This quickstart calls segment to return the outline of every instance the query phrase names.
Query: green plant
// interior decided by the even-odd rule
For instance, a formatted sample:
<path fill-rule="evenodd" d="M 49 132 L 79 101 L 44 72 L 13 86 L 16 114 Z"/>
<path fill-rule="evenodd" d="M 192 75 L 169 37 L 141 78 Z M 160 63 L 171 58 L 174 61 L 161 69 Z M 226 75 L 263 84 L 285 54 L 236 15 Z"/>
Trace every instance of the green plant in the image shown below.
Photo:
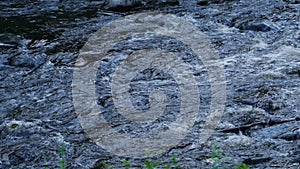
<path fill-rule="evenodd" d="M 123 164 L 125 167 L 125 169 L 129 169 L 130 165 L 130 161 L 129 160 L 125 160 L 124 159 Z"/>
<path fill-rule="evenodd" d="M 213 167 L 210 169 L 224 169 L 228 168 L 225 166 L 220 165 L 223 163 L 226 158 L 226 156 L 224 152 L 220 150 L 219 150 L 218 146 L 214 145 L 213 151 L 212 151 Z M 250 169 L 246 164 L 242 163 L 240 164 L 235 164 L 234 167 L 236 169 Z"/>
<path fill-rule="evenodd" d="M 149 161 L 145 161 L 144 164 L 147 169 L 157 169 L 157 168 L 159 164 L 156 162 Z"/>
<path fill-rule="evenodd" d="M 105 169 L 112 169 L 112 167 L 108 164 L 104 162 L 101 163 L 101 167 L 103 167 Z"/>
<path fill-rule="evenodd" d="M 168 169 L 172 168 L 176 169 L 180 169 L 181 168 L 180 165 L 177 164 L 177 156 L 175 155 L 173 155 L 171 159 L 171 163 L 170 163 L 166 166 L 163 168 Z"/>
<path fill-rule="evenodd" d="M 235 169 L 250 169 L 246 164 L 242 163 L 243 164 L 236 164 L 234 165 Z"/>
<path fill-rule="evenodd" d="M 62 169 L 66 169 L 67 167 L 66 157 L 65 156 L 66 148 L 62 146 L 59 146 L 57 147 L 60 152 L 61 158 L 61 159 L 58 163 L 59 168 Z"/>
<path fill-rule="evenodd" d="M 146 168 L 147 169 L 156 169 L 160 168 L 167 169 L 181 169 L 180 165 L 177 164 L 176 155 L 173 155 L 171 159 L 171 162 L 164 166 L 163 166 L 161 161 L 145 161 L 144 164 Z"/>
<path fill-rule="evenodd" d="M 152 161 L 148 161 L 148 160 L 144 162 L 144 166 L 148 169 L 181 169 L 180 165 L 177 164 L 177 159 L 176 155 L 171 156 L 171 160 L 167 165 L 163 166 L 162 162 L 158 160 Z M 214 145 L 212 153 L 213 166 L 209 169 L 224 169 L 228 168 L 224 165 L 222 167 L 222 164 L 226 158 L 226 156 L 224 152 L 220 150 L 219 149 L 217 145 Z M 67 167 L 66 154 L 66 148 L 62 146 L 58 146 L 57 149 L 60 151 L 61 159 L 58 163 L 59 168 L 62 169 L 66 169 Z M 246 164 L 242 163 L 240 164 L 234 164 L 234 168 L 237 169 L 251 169 Z M 124 165 L 125 169 L 130 169 L 131 162 L 128 160 L 124 160 L 123 163 L 123 167 Z M 105 169 L 113 169 L 110 165 L 102 161 L 101 166 Z M 150 156 L 152 152 L 146 151 L 146 155 Z M 49 169 L 47 166 L 45 169 Z"/>
<path fill-rule="evenodd" d="M 224 166 L 220 167 L 221 163 L 226 159 L 226 156 L 224 152 L 220 150 L 219 149 L 216 145 L 214 145 L 213 152 L 212 151 L 213 167 L 210 169 L 219 169 L 219 166 L 221 169 L 225 169 L 228 167 Z"/>

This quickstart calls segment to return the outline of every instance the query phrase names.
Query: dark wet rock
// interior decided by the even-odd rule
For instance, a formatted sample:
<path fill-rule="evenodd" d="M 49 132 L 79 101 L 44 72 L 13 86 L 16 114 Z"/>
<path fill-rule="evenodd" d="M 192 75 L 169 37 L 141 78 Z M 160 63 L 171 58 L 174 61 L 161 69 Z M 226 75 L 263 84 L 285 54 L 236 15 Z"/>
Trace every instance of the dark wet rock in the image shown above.
<path fill-rule="evenodd" d="M 208 5 L 209 1 L 207 0 L 201 0 L 203 1 L 199 1 L 198 0 L 197 5 L 203 6 Z"/>
<path fill-rule="evenodd" d="M 299 70 L 296 68 L 295 70 L 291 70 L 288 72 L 287 73 L 287 74 L 292 75 L 298 75 L 300 78 L 300 70 Z"/>
<path fill-rule="evenodd" d="M 261 139 L 266 139 L 270 138 L 274 139 L 284 137 L 282 138 L 287 137 L 287 139 L 290 135 L 289 134 L 290 131 L 297 129 L 300 123 L 300 122 L 290 122 L 288 123 L 280 124 L 272 126 L 259 129 L 255 129 L 252 133 L 252 137 L 255 137 Z M 297 135 L 298 134 L 294 133 L 296 135 L 293 135 L 297 137 Z"/>
<path fill-rule="evenodd" d="M 299 140 L 300 138 L 300 132 L 298 131 L 294 133 L 291 133 L 285 134 L 279 137 L 281 139 L 288 140 L 286 141 Z"/>
<path fill-rule="evenodd" d="M 233 2 L 237 0 L 211 0 L 212 4 L 213 3 L 219 4 L 218 3 Z"/>
<path fill-rule="evenodd" d="M 282 0 L 288 3 L 295 4 L 299 4 L 300 2 L 300 0 Z"/>
<path fill-rule="evenodd" d="M 130 8 L 140 6 L 142 5 L 142 2 L 141 1 L 133 0 L 126 1 L 124 0 L 106 0 L 103 4 L 103 6 L 105 9 L 119 11 L 126 11 L 124 10 L 130 11 Z"/>
<path fill-rule="evenodd" d="M 198 1 L 197 4 L 197 5 L 204 6 L 210 4 L 217 4 L 233 1 L 237 1 L 235 0 L 200 0 L 202 1 Z"/>
<path fill-rule="evenodd" d="M 15 48 L 20 47 L 22 42 L 21 43 L 21 38 L 17 36 L 15 36 L 11 34 L 0 34 L 0 48 L 4 47 L 9 48 Z"/>
<path fill-rule="evenodd" d="M 45 63 L 47 59 L 46 55 L 40 54 L 42 55 L 36 56 L 30 56 L 27 54 L 23 54 L 10 58 L 9 63 L 10 66 L 22 67 L 31 68 L 31 69 L 41 65 Z"/>
<path fill-rule="evenodd" d="M 259 31 L 264 32 L 271 31 L 271 27 L 264 23 L 247 23 L 237 26 L 240 30 L 249 30 L 259 32 L 261 32 Z"/>
<path fill-rule="evenodd" d="M 179 1 L 177 0 L 105 0 L 103 4 L 101 5 L 105 8 L 104 9 L 115 11 L 130 11 L 136 9 L 145 9 L 154 8 L 158 8 L 166 6 L 170 6 L 179 5 Z"/>
<path fill-rule="evenodd" d="M 273 159 L 270 157 L 263 157 L 259 158 L 255 157 L 257 158 L 249 158 L 244 160 L 243 163 L 248 164 L 255 164 L 264 163 L 269 161 Z"/>

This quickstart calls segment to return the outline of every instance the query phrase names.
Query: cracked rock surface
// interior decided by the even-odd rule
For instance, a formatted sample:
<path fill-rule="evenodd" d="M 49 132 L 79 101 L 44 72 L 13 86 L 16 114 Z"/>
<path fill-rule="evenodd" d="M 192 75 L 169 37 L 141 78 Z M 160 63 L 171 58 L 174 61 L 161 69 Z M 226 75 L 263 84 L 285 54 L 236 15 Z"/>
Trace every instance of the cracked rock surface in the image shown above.
<path fill-rule="evenodd" d="M 102 161 L 116 168 L 124 168 L 122 161 L 130 159 L 132 168 L 143 168 L 143 161 L 155 158 L 167 164 L 175 153 L 182 168 L 209 168 L 213 166 L 211 157 L 212 147 L 216 145 L 228 156 L 224 162 L 231 169 L 235 163 L 245 163 L 251 168 L 262 168 L 266 169 L 279 168 L 299 169 L 300 165 L 300 6 L 299 0 L 213 0 L 209 1 L 193 0 L 166 1 L 162 0 L 136 5 L 121 4 L 117 9 L 105 6 L 107 1 L 73 0 L 60 1 L 28 0 L 21 1 L 13 0 L 0 2 L 0 141 L 0 169 L 39 168 L 58 168 L 58 163 L 62 158 L 57 146 L 66 147 L 67 168 L 84 169 L 101 168 Z M 152 158 L 142 157 L 128 158 L 115 155 L 92 141 L 83 129 L 75 112 L 72 93 L 72 81 L 76 60 L 81 49 L 94 32 L 111 22 L 127 15 L 149 11 L 174 14 L 192 23 L 208 37 L 220 58 L 225 70 L 227 97 L 222 119 L 209 139 L 203 143 L 198 142 L 199 136 L 209 109 L 211 91 L 207 71 L 197 68 L 194 73 L 198 83 L 202 106 L 199 117 L 187 135 L 179 144 Z M 171 75 L 161 70 L 146 69 L 132 79 L 131 90 L 131 102 L 136 109 L 147 110 L 151 108 L 149 98 L 158 98 L 150 92 L 157 91 L 165 95 L 168 105 L 158 120 L 151 123 L 140 124 L 134 123 L 114 111 L 108 81 L 103 78 L 112 73 L 112 67 L 121 63 L 122 59 L 139 50 L 150 48 L 168 50 L 187 60 L 189 64 L 201 65 L 190 48 L 174 38 L 149 34 L 145 34 L 126 39 L 118 43 L 108 52 L 97 73 L 96 86 L 97 102 L 102 108 L 105 118 L 117 132 L 135 137 L 155 136 L 159 132 L 168 130 L 169 124 L 176 120 L 176 114 L 180 112 L 180 94 L 179 86 Z"/>

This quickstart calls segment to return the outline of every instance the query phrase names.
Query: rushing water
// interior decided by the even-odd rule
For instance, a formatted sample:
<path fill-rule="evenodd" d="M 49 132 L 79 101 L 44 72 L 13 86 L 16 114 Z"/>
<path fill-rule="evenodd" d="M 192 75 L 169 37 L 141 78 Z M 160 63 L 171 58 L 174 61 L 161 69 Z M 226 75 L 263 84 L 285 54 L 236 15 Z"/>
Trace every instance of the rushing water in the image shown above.
<path fill-rule="evenodd" d="M 221 59 L 219 63 L 224 66 L 227 97 L 222 119 L 207 141 L 199 143 L 199 136 L 203 131 L 212 97 L 215 93 L 212 89 L 209 71 L 201 59 L 197 58 L 191 47 L 171 36 L 159 36 L 150 32 L 126 38 L 115 44 L 97 64 L 95 81 L 85 81 L 96 86 L 94 91 L 97 95 L 95 102 L 99 110 L 103 112 L 103 117 L 117 133 L 126 134 L 133 138 L 155 137 L 157 133 L 170 130 L 170 125 L 179 118 L 182 104 L 182 85 L 191 84 L 190 88 L 198 88 L 198 92 L 189 93 L 187 107 L 200 103 L 199 112 L 191 125 L 191 129 L 181 141 L 175 145 L 167 145 L 164 155 L 152 157 L 165 162 L 169 161 L 173 154 L 177 154 L 180 164 L 186 168 L 208 168 L 212 166 L 210 159 L 211 147 L 216 143 L 227 155 L 228 166 L 232 165 L 231 161 L 249 164 L 251 168 L 299 168 L 300 155 L 299 151 L 300 65 L 300 6 L 297 0 L 276 1 L 272 0 L 243 0 L 239 1 L 213 0 L 207 4 L 199 1 L 189 1 L 181 0 L 179 4 L 163 4 L 158 1 L 154 5 L 130 7 L 125 10 L 111 9 L 101 7 L 104 1 L 21 1 L 12 0 L 0 2 L 0 112 L 0 168 L 56 168 L 61 158 L 56 146 L 63 146 L 67 148 L 66 157 L 69 168 L 97 168 L 101 162 L 107 162 L 117 168 L 122 168 L 122 161 L 127 158 L 113 154 L 97 144 L 84 129 L 74 107 L 74 72 L 87 65 L 87 60 L 80 60 L 80 50 L 96 31 L 124 16 L 141 12 L 160 12 L 174 14 L 192 24 L 205 34 Z M 165 55 L 168 62 L 180 65 L 189 65 L 186 71 L 178 72 L 170 66 L 169 71 L 156 67 L 141 69 L 133 66 L 137 63 L 148 63 L 148 59 L 141 62 L 132 62 L 135 58 L 140 58 L 150 49 L 156 49 L 156 52 L 172 52 Z M 146 158 L 128 158 L 136 168 L 140 168 Z M 122 86 L 126 82 L 119 77 L 130 77 L 130 85 Z M 125 87 L 130 94 L 113 93 L 114 89 L 122 92 Z M 111 29 L 123 29 L 127 26 L 120 24 Z M 87 104 L 82 106 L 88 113 L 91 108 Z M 131 77 L 130 70 L 140 72 Z M 134 113 L 147 115 L 147 119 Z M 123 98 L 129 98 L 124 106 Z M 143 148 L 153 148 L 148 144 Z M 194 37 L 185 36 L 187 40 Z M 92 75 L 88 71 L 85 76 Z M 113 33 L 107 37 L 114 37 Z M 153 111 L 157 109 L 165 111 Z"/>

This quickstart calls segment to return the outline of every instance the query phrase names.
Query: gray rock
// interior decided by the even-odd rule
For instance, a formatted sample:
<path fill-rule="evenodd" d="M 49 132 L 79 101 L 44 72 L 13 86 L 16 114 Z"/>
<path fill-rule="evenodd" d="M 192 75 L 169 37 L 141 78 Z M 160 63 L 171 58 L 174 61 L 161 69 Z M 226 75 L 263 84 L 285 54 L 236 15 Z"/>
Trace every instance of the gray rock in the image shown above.
<path fill-rule="evenodd" d="M 0 168 L 11 169 L 18 168 L 57 168 L 62 156 L 56 146 L 66 147 L 66 159 L 68 168 L 98 168 L 103 161 L 115 168 L 123 168 L 123 160 L 130 160 L 133 168 L 142 168 L 145 160 L 158 160 L 165 164 L 171 161 L 172 156 L 176 154 L 182 168 L 211 168 L 213 163 L 211 158 L 212 148 L 215 143 L 227 156 L 226 166 L 233 169 L 233 163 L 247 162 L 251 168 L 299 168 L 299 141 L 300 73 L 299 4 L 297 0 L 276 1 L 272 0 L 241 0 L 237 1 L 225 0 L 218 0 L 208 3 L 204 6 L 197 5 L 198 0 L 175 1 L 149 0 L 135 1 L 112 1 L 106 4 L 108 8 L 118 6 L 128 8 L 127 12 L 117 12 L 99 9 L 103 1 L 73 0 L 30 1 L 6 0 L 0 2 L 0 143 Z M 72 85 L 74 66 L 79 51 L 90 36 L 96 31 L 108 23 L 131 13 L 154 11 L 175 14 L 190 21 L 206 34 L 219 55 L 225 68 L 227 89 L 226 109 L 218 128 L 206 142 L 198 143 L 208 113 L 211 93 L 207 71 L 202 67 L 195 69 L 193 75 L 198 78 L 201 107 L 199 118 L 185 138 L 177 145 L 161 155 L 150 158 L 143 157 L 131 158 L 116 156 L 92 141 L 83 129 L 74 110 L 72 91 Z M 145 70 L 135 77 L 131 87 L 131 103 L 134 108 L 144 110 L 151 108 L 149 100 L 152 91 L 157 88 L 167 95 L 168 106 L 162 117 L 150 124 L 142 124 L 134 123 L 119 115 L 114 106 L 110 88 L 110 76 L 116 66 L 132 52 L 149 48 L 169 50 L 189 63 L 200 66 L 201 59 L 197 59 L 189 47 L 176 39 L 149 34 L 142 34 L 136 37 L 129 37 L 115 45 L 100 63 L 96 80 L 98 97 L 96 101 L 105 112 L 104 117 L 107 121 L 114 125 L 114 129 L 120 133 L 126 133 L 131 137 L 146 137 L 171 128 L 169 123 L 175 120 L 180 107 L 177 83 L 166 73 L 162 71 Z M 140 2 L 140 6 L 136 6 L 135 2 Z"/>

